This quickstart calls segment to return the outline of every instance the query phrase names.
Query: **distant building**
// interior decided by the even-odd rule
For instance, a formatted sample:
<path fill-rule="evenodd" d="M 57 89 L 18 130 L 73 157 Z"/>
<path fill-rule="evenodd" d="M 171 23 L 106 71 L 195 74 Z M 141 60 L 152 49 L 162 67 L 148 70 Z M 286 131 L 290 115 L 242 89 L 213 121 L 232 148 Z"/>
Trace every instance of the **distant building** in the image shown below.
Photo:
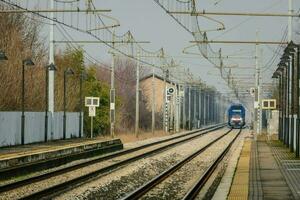
<path fill-rule="evenodd" d="M 154 77 L 154 94 L 155 112 L 161 112 L 163 111 L 164 101 L 164 78 L 160 76 L 155 74 Z M 153 89 L 152 82 L 153 84 L 153 75 L 151 74 L 140 79 L 140 87 L 143 94 L 146 99 L 147 104 L 147 108 L 150 112 L 152 109 Z M 167 80 L 166 82 L 166 86 L 172 86 L 171 82 Z"/>

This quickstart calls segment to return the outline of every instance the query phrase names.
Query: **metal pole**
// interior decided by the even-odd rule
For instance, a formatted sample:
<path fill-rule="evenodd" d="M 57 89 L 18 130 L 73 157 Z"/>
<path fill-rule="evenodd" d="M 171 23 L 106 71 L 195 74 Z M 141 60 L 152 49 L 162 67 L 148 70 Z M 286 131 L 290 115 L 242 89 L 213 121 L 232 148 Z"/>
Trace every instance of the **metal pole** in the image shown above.
<path fill-rule="evenodd" d="M 91 116 L 91 138 L 93 138 L 93 116 Z"/>
<path fill-rule="evenodd" d="M 206 117 L 207 105 L 206 101 L 207 103 L 206 94 L 206 90 L 203 90 L 203 123 L 206 127 L 207 123 L 206 125 Z"/>
<path fill-rule="evenodd" d="M 67 85 L 66 80 L 66 70 L 64 73 L 64 85 L 63 90 L 64 88 L 63 97 L 63 138 L 65 141 L 66 137 L 66 83 Z"/>
<path fill-rule="evenodd" d="M 199 98 L 198 101 L 198 106 L 199 104 L 198 109 L 198 114 L 199 128 L 201 127 L 201 88 L 199 88 L 198 97 Z"/>
<path fill-rule="evenodd" d="M 287 147 L 290 147 L 291 144 L 290 143 L 291 138 L 290 135 L 290 118 L 291 120 L 290 116 L 291 112 L 290 108 L 291 100 L 290 94 L 291 94 L 290 88 L 291 84 L 290 82 L 291 80 L 290 81 L 291 75 L 291 63 L 289 60 L 288 64 L 287 77 L 287 133 L 286 131 L 287 135 Z"/>
<path fill-rule="evenodd" d="M 193 111 L 193 128 L 197 128 L 197 124 L 196 126 L 197 123 L 197 119 L 196 121 L 197 117 L 196 118 L 197 110 L 197 100 L 196 102 L 197 90 L 195 86 L 194 89 L 194 95 L 192 96 L 194 96 L 193 100 L 194 98 L 193 104 L 194 104 L 193 108 L 194 106 Z"/>
<path fill-rule="evenodd" d="M 25 64 L 23 61 L 22 66 L 22 87 L 21 85 L 22 89 L 22 108 L 21 125 L 21 144 L 24 145 L 25 141 L 24 142 L 25 138 L 24 139 L 25 131 Z"/>
<path fill-rule="evenodd" d="M 298 108 L 297 111 L 297 124 L 296 141 L 296 158 L 299 158 L 299 149 L 300 141 L 299 143 L 300 137 L 300 87 L 299 89 L 300 85 L 299 83 L 300 81 L 300 48 L 300 47 L 296 48 L 296 53 L 297 57 L 296 62 L 296 69 L 297 75 L 296 82 L 297 96 L 296 100 Z"/>
<path fill-rule="evenodd" d="M 290 142 L 291 141 L 290 151 L 293 152 L 294 152 L 294 135 L 295 137 L 294 130 L 294 121 L 295 109 L 294 111 L 295 103 L 295 97 L 294 99 L 295 91 L 295 73 L 295 55 L 292 55 L 291 58 L 291 68 L 292 66 L 291 73 L 291 95 L 290 93 L 291 99 L 291 108 L 290 106 L 291 112 L 290 118 L 291 124 L 290 122 L 291 126 L 290 131 L 291 138 Z"/>
<path fill-rule="evenodd" d="M 188 112 L 188 127 L 190 131 L 191 129 L 191 86 L 188 86 L 188 91 L 189 89 L 188 93 L 189 92 L 188 96 L 189 94 L 189 102 L 188 105 L 189 103 Z"/>
<path fill-rule="evenodd" d="M 80 86 L 79 91 L 80 95 L 79 110 L 80 111 L 79 116 L 79 138 L 83 137 L 82 136 L 82 120 L 83 104 L 82 88 L 83 80 L 84 76 L 82 72 L 81 71 L 80 78 Z"/>
<path fill-rule="evenodd" d="M 256 78 L 255 85 L 256 89 L 255 90 L 255 99 L 256 105 L 255 112 L 256 128 L 256 133 L 259 134 L 260 132 L 259 126 L 260 128 L 259 119 L 260 119 L 259 112 L 259 81 L 259 71 L 258 54 L 258 44 L 256 44 L 255 47 L 255 51 L 256 53 L 255 58 L 256 64 L 255 62 L 256 69 L 255 80 Z M 256 33 L 256 40 L 258 40 L 258 30 Z"/>
<path fill-rule="evenodd" d="M 262 66 L 263 50 L 264 49 L 260 49 L 259 54 L 260 52 L 259 57 L 259 61 L 260 59 L 258 73 L 259 73 L 258 76 L 259 80 L 258 91 L 259 106 L 259 111 L 260 115 L 258 116 L 260 116 L 259 121 L 259 132 L 261 135 L 262 131 L 262 120 L 263 116 L 262 109 L 262 94 L 261 81 L 260 70 Z"/>
<path fill-rule="evenodd" d="M 283 106 L 283 102 L 282 91 L 283 93 L 282 86 L 282 81 L 283 77 L 281 76 L 283 76 L 282 71 L 279 77 L 279 100 L 280 98 L 279 107 L 280 105 L 279 110 L 279 132 L 278 134 L 279 140 L 283 141 L 282 140 L 282 124 L 283 126 L 282 120 L 282 116 L 283 110 L 282 112 Z"/>
<path fill-rule="evenodd" d="M 168 131 L 168 107 L 166 99 L 167 94 L 166 90 L 167 84 L 166 85 L 166 80 L 168 77 L 168 70 L 165 71 L 164 80 L 164 108 L 163 108 L 164 110 L 163 121 L 164 119 L 163 123 L 163 127 L 166 134 Z"/>
<path fill-rule="evenodd" d="M 287 125 L 286 121 L 287 109 L 287 71 L 288 71 L 286 67 L 285 66 L 283 73 L 283 99 L 284 103 L 283 110 L 283 143 L 286 144 L 286 137 L 287 133 L 286 135 Z"/>
<path fill-rule="evenodd" d="M 183 94 L 184 92 L 183 101 L 183 110 L 182 108 L 183 112 L 182 110 L 183 117 L 182 122 L 183 120 L 182 125 L 183 129 L 186 129 L 186 93 L 185 95 L 186 90 L 186 86 L 184 84 L 183 89 Z"/>
<path fill-rule="evenodd" d="M 112 57 L 111 72 L 111 83 L 110 100 L 110 133 L 112 138 L 114 138 L 115 132 L 114 134 L 115 124 L 115 88 L 114 84 L 115 80 L 114 81 L 115 77 L 114 75 L 115 71 L 115 57 L 114 53 L 112 53 Z"/>
<path fill-rule="evenodd" d="M 175 132 L 179 132 L 179 126 L 180 114 L 179 116 L 180 112 L 180 101 L 179 92 L 180 86 L 177 84 L 175 84 L 175 89 L 176 87 L 175 91 L 176 91 L 175 95 L 176 97 L 175 101 L 176 113 L 176 117 L 175 115 L 176 119 L 175 128 Z"/>
<path fill-rule="evenodd" d="M 198 11 L 194 12 L 188 11 L 168 11 L 168 13 L 173 14 L 181 14 L 195 16 L 215 15 L 226 16 L 244 16 L 261 17 L 300 17 L 300 15 L 298 14 L 292 14 L 289 12 L 288 14 L 284 13 L 260 13 L 242 12 L 211 12 L 204 10 L 202 11 Z"/>
<path fill-rule="evenodd" d="M 51 114 L 51 135 L 53 135 L 54 123 L 53 119 L 54 111 L 54 71 L 49 71 L 48 82 L 48 109 Z M 54 53 L 54 25 L 55 27 L 54 18 L 54 12 L 51 12 L 50 15 L 49 23 L 50 23 L 49 48 L 49 64 L 53 63 L 54 64 L 55 64 Z M 53 10 L 54 8 L 55 0 L 51 0 L 50 5 L 51 3 L 51 9 Z"/>
<path fill-rule="evenodd" d="M 45 72 L 46 79 L 45 84 L 45 124 L 44 137 L 44 141 L 47 142 L 48 134 L 48 85 L 49 73 L 49 69 L 47 65 Z"/>
<path fill-rule="evenodd" d="M 285 80 L 285 132 L 284 130 L 285 134 L 285 143 L 287 146 L 288 147 L 288 131 L 289 129 L 288 122 L 289 110 L 288 112 L 289 100 L 289 85 L 288 87 L 289 79 L 289 65 L 286 69 Z"/>
<path fill-rule="evenodd" d="M 114 132 L 115 130 L 115 56 L 114 52 L 112 52 L 112 56 L 111 71 L 111 82 L 110 99 L 110 133 L 112 138 L 114 138 L 115 134 Z M 115 44 L 115 31 L 113 31 L 112 38 L 112 45 L 114 48 Z"/>
<path fill-rule="evenodd" d="M 155 94 L 156 96 L 155 91 L 155 70 L 153 66 L 152 71 L 152 126 L 150 127 L 152 127 L 151 131 L 152 129 L 152 134 L 154 134 L 155 130 Z"/>
<path fill-rule="evenodd" d="M 139 55 L 140 54 L 138 51 L 138 59 L 136 69 L 136 105 L 135 122 L 135 136 L 138 137 L 139 127 L 139 81 L 140 77 L 139 79 L 140 74 L 139 72 L 140 68 Z"/>

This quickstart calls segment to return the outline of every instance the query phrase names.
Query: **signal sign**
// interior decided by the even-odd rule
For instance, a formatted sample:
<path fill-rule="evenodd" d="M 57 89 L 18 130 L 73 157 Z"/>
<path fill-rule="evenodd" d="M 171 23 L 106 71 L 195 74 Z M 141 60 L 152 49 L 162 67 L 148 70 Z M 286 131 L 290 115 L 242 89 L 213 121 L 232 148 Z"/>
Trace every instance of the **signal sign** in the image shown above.
<path fill-rule="evenodd" d="M 255 96 L 255 88 L 250 88 L 250 94 L 251 96 Z"/>
<path fill-rule="evenodd" d="M 276 109 L 276 99 L 263 99 L 262 102 L 262 109 L 269 110 Z"/>
<path fill-rule="evenodd" d="M 171 94 L 170 95 L 174 93 L 175 91 L 176 90 L 172 87 L 168 87 L 170 88 L 167 88 L 167 94 Z"/>

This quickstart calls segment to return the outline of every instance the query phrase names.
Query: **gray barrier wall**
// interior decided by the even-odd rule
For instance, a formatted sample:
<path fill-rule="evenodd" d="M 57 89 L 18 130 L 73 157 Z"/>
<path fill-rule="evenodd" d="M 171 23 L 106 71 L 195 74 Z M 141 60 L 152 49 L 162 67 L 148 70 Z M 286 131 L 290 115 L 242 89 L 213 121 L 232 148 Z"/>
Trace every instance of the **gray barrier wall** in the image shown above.
<path fill-rule="evenodd" d="M 6 146 L 17 145 L 21 143 L 21 112 L 0 112 L 0 147 Z M 37 142 L 43 142 L 45 137 L 44 138 L 45 130 L 45 112 L 25 112 L 25 144 Z M 55 140 L 63 138 L 63 112 L 54 112 L 53 122 L 51 122 L 51 115 L 49 112 L 48 123 L 48 140 Z M 75 113 L 67 112 L 66 129 L 66 138 L 79 137 L 79 113 Z M 83 132 L 83 119 L 82 121 L 82 134 Z"/>

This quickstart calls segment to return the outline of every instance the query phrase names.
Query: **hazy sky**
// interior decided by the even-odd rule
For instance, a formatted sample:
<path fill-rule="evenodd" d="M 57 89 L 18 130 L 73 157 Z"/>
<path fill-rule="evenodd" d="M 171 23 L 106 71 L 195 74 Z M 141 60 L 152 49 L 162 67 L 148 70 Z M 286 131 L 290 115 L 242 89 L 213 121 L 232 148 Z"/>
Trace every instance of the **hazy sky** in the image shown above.
<path fill-rule="evenodd" d="M 147 50 L 154 51 L 162 47 L 171 55 L 184 66 L 188 66 L 196 77 L 200 77 L 210 85 L 215 85 L 218 89 L 222 90 L 226 89 L 225 82 L 220 80 L 218 76 L 218 71 L 208 62 L 203 57 L 199 56 L 182 54 L 182 50 L 191 44 L 189 42 L 194 38 L 187 32 L 158 6 L 153 0 L 93 0 L 98 9 L 108 8 L 113 10 L 109 15 L 119 20 L 121 26 L 116 29 L 116 33 L 120 35 L 130 30 L 137 40 L 145 40 L 152 43 L 143 45 Z M 224 31 L 212 32 L 208 32 L 208 39 L 225 40 L 256 40 L 256 32 L 259 31 L 259 40 L 266 41 L 281 41 L 287 26 L 287 17 L 252 17 L 230 16 L 210 16 L 223 22 L 226 28 Z M 288 0 L 197 0 L 198 10 L 232 12 L 257 12 L 280 13 L 287 13 L 288 7 Z M 225 44 L 211 44 L 212 48 L 216 51 L 222 48 L 223 55 L 236 55 L 250 58 L 224 60 L 227 65 L 238 65 L 246 69 L 235 69 L 234 73 L 247 80 L 254 83 L 255 61 L 252 57 L 255 55 L 255 45 Z M 260 45 L 263 57 L 262 56 L 263 76 L 264 82 L 271 82 L 271 76 L 277 65 L 281 53 L 275 52 L 279 45 Z M 102 62 L 110 63 L 110 56 L 107 52 L 108 48 L 101 44 L 82 45 L 88 53 Z M 74 38 L 80 40 L 88 40 L 92 38 L 85 34 L 80 34 L 67 29 L 69 34 Z M 200 20 L 202 29 L 214 28 L 215 24 L 204 20 Z M 294 1 L 294 8 L 295 12 L 299 11 L 300 5 L 300 1 Z M 62 35 L 56 30 L 56 40 L 63 39 Z M 296 30 L 296 26 L 300 26 L 298 19 L 294 19 L 294 30 Z M 63 48 L 63 45 L 59 45 L 58 48 Z M 45 25 L 45 33 L 48 33 Z"/>

